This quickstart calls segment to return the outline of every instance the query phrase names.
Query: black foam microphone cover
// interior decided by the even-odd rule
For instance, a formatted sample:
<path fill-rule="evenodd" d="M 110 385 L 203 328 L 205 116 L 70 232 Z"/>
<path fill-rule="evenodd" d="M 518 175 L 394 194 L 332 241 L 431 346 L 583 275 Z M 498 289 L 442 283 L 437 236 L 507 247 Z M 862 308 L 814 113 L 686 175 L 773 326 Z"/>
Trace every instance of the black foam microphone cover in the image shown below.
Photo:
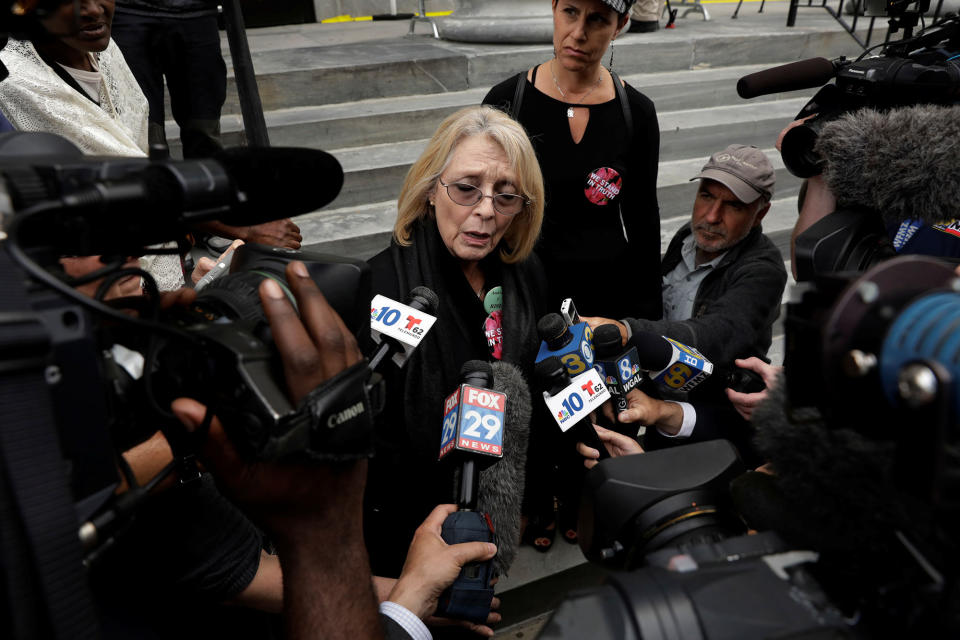
<path fill-rule="evenodd" d="M 537 329 L 540 339 L 546 342 L 551 350 L 557 349 L 568 343 L 572 337 L 568 329 L 566 322 L 559 313 L 550 313 L 540 318 L 537 324 Z"/>
<path fill-rule="evenodd" d="M 543 385 L 545 385 L 552 389 L 553 387 L 566 384 L 569 379 L 569 375 L 566 368 L 558 356 L 550 356 L 536 363 L 534 369 L 535 378 Z"/>
<path fill-rule="evenodd" d="M 435 316 L 439 305 L 439 299 L 436 293 L 427 287 L 423 286 L 419 286 L 412 289 L 408 297 L 408 305 L 418 310 Z"/>
<path fill-rule="evenodd" d="M 337 159 L 327 152 L 313 149 L 286 147 L 237 147 L 221 150 L 213 158 L 223 165 L 236 188 L 245 194 L 246 202 L 234 208 L 223 222 L 235 225 L 251 225 L 312 212 L 332 202 L 338 196 L 343 184 L 343 170 Z"/>
<path fill-rule="evenodd" d="M 835 73 L 835 68 L 833 62 L 821 57 L 803 60 L 763 70 L 740 78 L 737 84 L 738 95 L 742 98 L 748 99 L 774 93 L 806 89 L 818 87 L 832 79 Z"/>
<path fill-rule="evenodd" d="M 673 354 L 673 350 L 670 344 L 660 335 L 644 331 L 635 331 L 629 340 L 629 344 L 637 348 L 638 359 L 641 369 L 648 371 L 660 371 L 669 365 Z"/>
<path fill-rule="evenodd" d="M 498 548 L 498 552 L 493 561 L 495 575 L 505 575 L 517 555 L 520 536 L 521 508 L 525 485 L 527 456 L 532 408 L 530 391 L 520 369 L 513 364 L 499 361 L 492 363 L 493 381 L 492 390 L 507 394 L 504 419 L 503 458 L 485 470 L 481 471 L 478 506 L 481 511 L 489 513 L 494 524 L 494 541 Z"/>
<path fill-rule="evenodd" d="M 621 336 L 620 332 L 616 325 L 610 324 L 604 324 L 599 326 L 594 330 L 592 341 L 597 359 L 603 359 L 619 355 L 623 351 Z"/>
<path fill-rule="evenodd" d="M 482 360 L 468 360 L 461 367 L 459 375 L 459 380 L 463 383 L 479 387 L 489 388 L 493 380 L 493 371 L 490 363 Z"/>

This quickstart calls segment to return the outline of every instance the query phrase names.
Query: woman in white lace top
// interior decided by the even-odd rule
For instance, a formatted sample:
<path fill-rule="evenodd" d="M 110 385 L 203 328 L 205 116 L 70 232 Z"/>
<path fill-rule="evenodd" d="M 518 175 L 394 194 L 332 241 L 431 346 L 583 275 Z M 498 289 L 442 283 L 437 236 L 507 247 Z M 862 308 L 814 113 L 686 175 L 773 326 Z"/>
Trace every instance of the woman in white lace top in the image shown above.
<path fill-rule="evenodd" d="M 11 39 L 0 55 L 11 75 L 0 84 L 0 109 L 17 130 L 55 133 L 71 141 L 86 154 L 116 156 L 146 156 L 147 149 L 148 104 L 119 49 L 110 37 L 114 0 L 84 0 L 78 3 L 68 0 L 41 21 L 46 32 L 32 35 L 30 40 Z M 141 257 L 141 265 L 152 273 L 161 291 L 179 288 L 184 283 L 179 257 L 175 255 Z"/>

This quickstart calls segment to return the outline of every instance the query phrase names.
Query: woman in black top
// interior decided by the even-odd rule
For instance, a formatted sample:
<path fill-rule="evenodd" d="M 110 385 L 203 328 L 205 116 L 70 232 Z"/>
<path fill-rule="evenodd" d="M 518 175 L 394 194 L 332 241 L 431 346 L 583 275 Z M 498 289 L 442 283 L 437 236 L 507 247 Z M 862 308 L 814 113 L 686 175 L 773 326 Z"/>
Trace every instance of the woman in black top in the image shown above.
<path fill-rule="evenodd" d="M 402 302 L 414 287 L 426 286 L 438 295 L 437 320 L 401 370 L 391 362 L 386 365 L 387 403 L 377 423 L 377 450 L 370 466 L 364 523 L 373 574 L 391 577 L 398 575 L 414 530 L 437 504 L 454 502 L 454 464 L 438 463 L 443 417 L 443 401 L 458 386 L 460 369 L 467 360 L 499 360 L 517 365 L 529 381 L 539 342 L 536 333 L 536 320 L 545 312 L 543 272 L 532 252 L 541 224 L 544 198 L 542 179 L 535 154 L 521 126 L 500 111 L 487 107 L 471 107 L 453 114 L 442 123 L 419 159 L 411 167 L 401 191 L 391 246 L 370 260 L 374 292 Z M 554 435 L 531 424 L 531 438 L 535 443 L 541 431 Z M 530 455 L 534 458 L 545 448 L 531 445 Z M 528 458 L 528 476 L 539 466 Z M 526 442 L 509 445 L 526 448 Z"/>
<path fill-rule="evenodd" d="M 608 318 L 637 317 L 660 319 L 662 307 L 659 269 L 660 239 L 656 183 L 659 148 L 659 130 L 653 102 L 629 85 L 615 86 L 615 77 L 600 64 L 609 46 L 626 23 L 632 0 L 553 0 L 555 58 L 533 68 L 494 87 L 482 102 L 504 109 L 524 125 L 535 147 L 544 176 L 547 198 L 542 238 L 536 249 L 549 277 L 549 308 L 557 310 L 563 298 L 572 297 L 579 311 L 589 315 L 600 313 Z M 517 105 L 517 82 L 525 82 Z"/>
<path fill-rule="evenodd" d="M 656 185 L 659 150 L 659 129 L 653 102 L 601 65 L 605 54 L 627 22 L 632 0 L 553 0 L 553 39 L 555 58 L 494 86 L 482 102 L 504 109 L 524 125 L 536 151 L 544 177 L 547 197 L 542 236 L 536 250 L 548 275 L 548 310 L 557 312 L 563 298 L 572 298 L 578 310 L 586 315 L 602 312 L 608 318 L 639 317 L 658 320 L 662 314 L 660 267 L 660 229 Z M 546 481 L 560 501 L 560 527 L 567 542 L 577 542 L 576 519 L 583 469 L 574 450 L 561 450 L 554 460 L 561 470 L 554 481 Z M 550 549 L 554 534 L 551 505 L 536 507 L 525 533 L 526 540 L 541 552 Z"/>

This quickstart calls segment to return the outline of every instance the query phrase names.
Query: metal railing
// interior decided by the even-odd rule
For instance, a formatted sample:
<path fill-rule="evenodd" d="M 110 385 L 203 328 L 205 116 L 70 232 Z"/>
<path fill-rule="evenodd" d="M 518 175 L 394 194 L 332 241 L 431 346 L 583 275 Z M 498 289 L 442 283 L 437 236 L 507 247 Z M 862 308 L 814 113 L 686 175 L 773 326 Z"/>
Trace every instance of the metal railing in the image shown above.
<path fill-rule="evenodd" d="M 805 7 L 801 4 L 801 0 L 790 0 L 786 26 L 790 27 L 795 26 L 798 8 L 814 8 L 823 9 L 835 19 L 865 51 L 870 47 L 874 32 L 876 16 L 864 17 L 865 20 L 869 20 L 866 37 L 862 38 L 857 32 L 858 21 L 861 16 L 865 0 L 850 0 L 854 6 L 852 14 L 852 20 L 848 22 L 843 12 L 846 0 L 840 0 L 836 9 L 830 6 L 827 0 L 806 0 Z M 943 0 L 938 0 L 932 20 L 933 23 L 939 18 L 943 4 Z M 883 42 L 888 42 L 895 31 L 893 27 L 888 27 Z"/>

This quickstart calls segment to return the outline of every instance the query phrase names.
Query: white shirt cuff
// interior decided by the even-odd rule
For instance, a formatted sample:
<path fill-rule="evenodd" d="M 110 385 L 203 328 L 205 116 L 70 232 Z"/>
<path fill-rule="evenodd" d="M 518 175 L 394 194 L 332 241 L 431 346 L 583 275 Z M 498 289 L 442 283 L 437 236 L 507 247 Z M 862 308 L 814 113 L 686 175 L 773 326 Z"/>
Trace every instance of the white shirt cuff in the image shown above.
<path fill-rule="evenodd" d="M 403 606 L 393 602 L 385 601 L 379 604 L 380 613 L 389 617 L 402 627 L 413 640 L 432 640 L 432 634 L 423 622 L 414 614 Z"/>
<path fill-rule="evenodd" d="M 625 318 L 619 321 L 626 329 L 626 336 L 627 340 L 632 339 L 632 328 Z"/>
<path fill-rule="evenodd" d="M 667 400 L 667 402 L 680 405 L 683 413 L 683 418 L 681 427 L 678 433 L 674 434 L 670 434 L 663 431 L 658 428 L 658 431 L 664 436 L 670 438 L 689 438 L 693 433 L 696 422 L 696 410 L 691 404 L 684 402 L 678 402 Z"/>

